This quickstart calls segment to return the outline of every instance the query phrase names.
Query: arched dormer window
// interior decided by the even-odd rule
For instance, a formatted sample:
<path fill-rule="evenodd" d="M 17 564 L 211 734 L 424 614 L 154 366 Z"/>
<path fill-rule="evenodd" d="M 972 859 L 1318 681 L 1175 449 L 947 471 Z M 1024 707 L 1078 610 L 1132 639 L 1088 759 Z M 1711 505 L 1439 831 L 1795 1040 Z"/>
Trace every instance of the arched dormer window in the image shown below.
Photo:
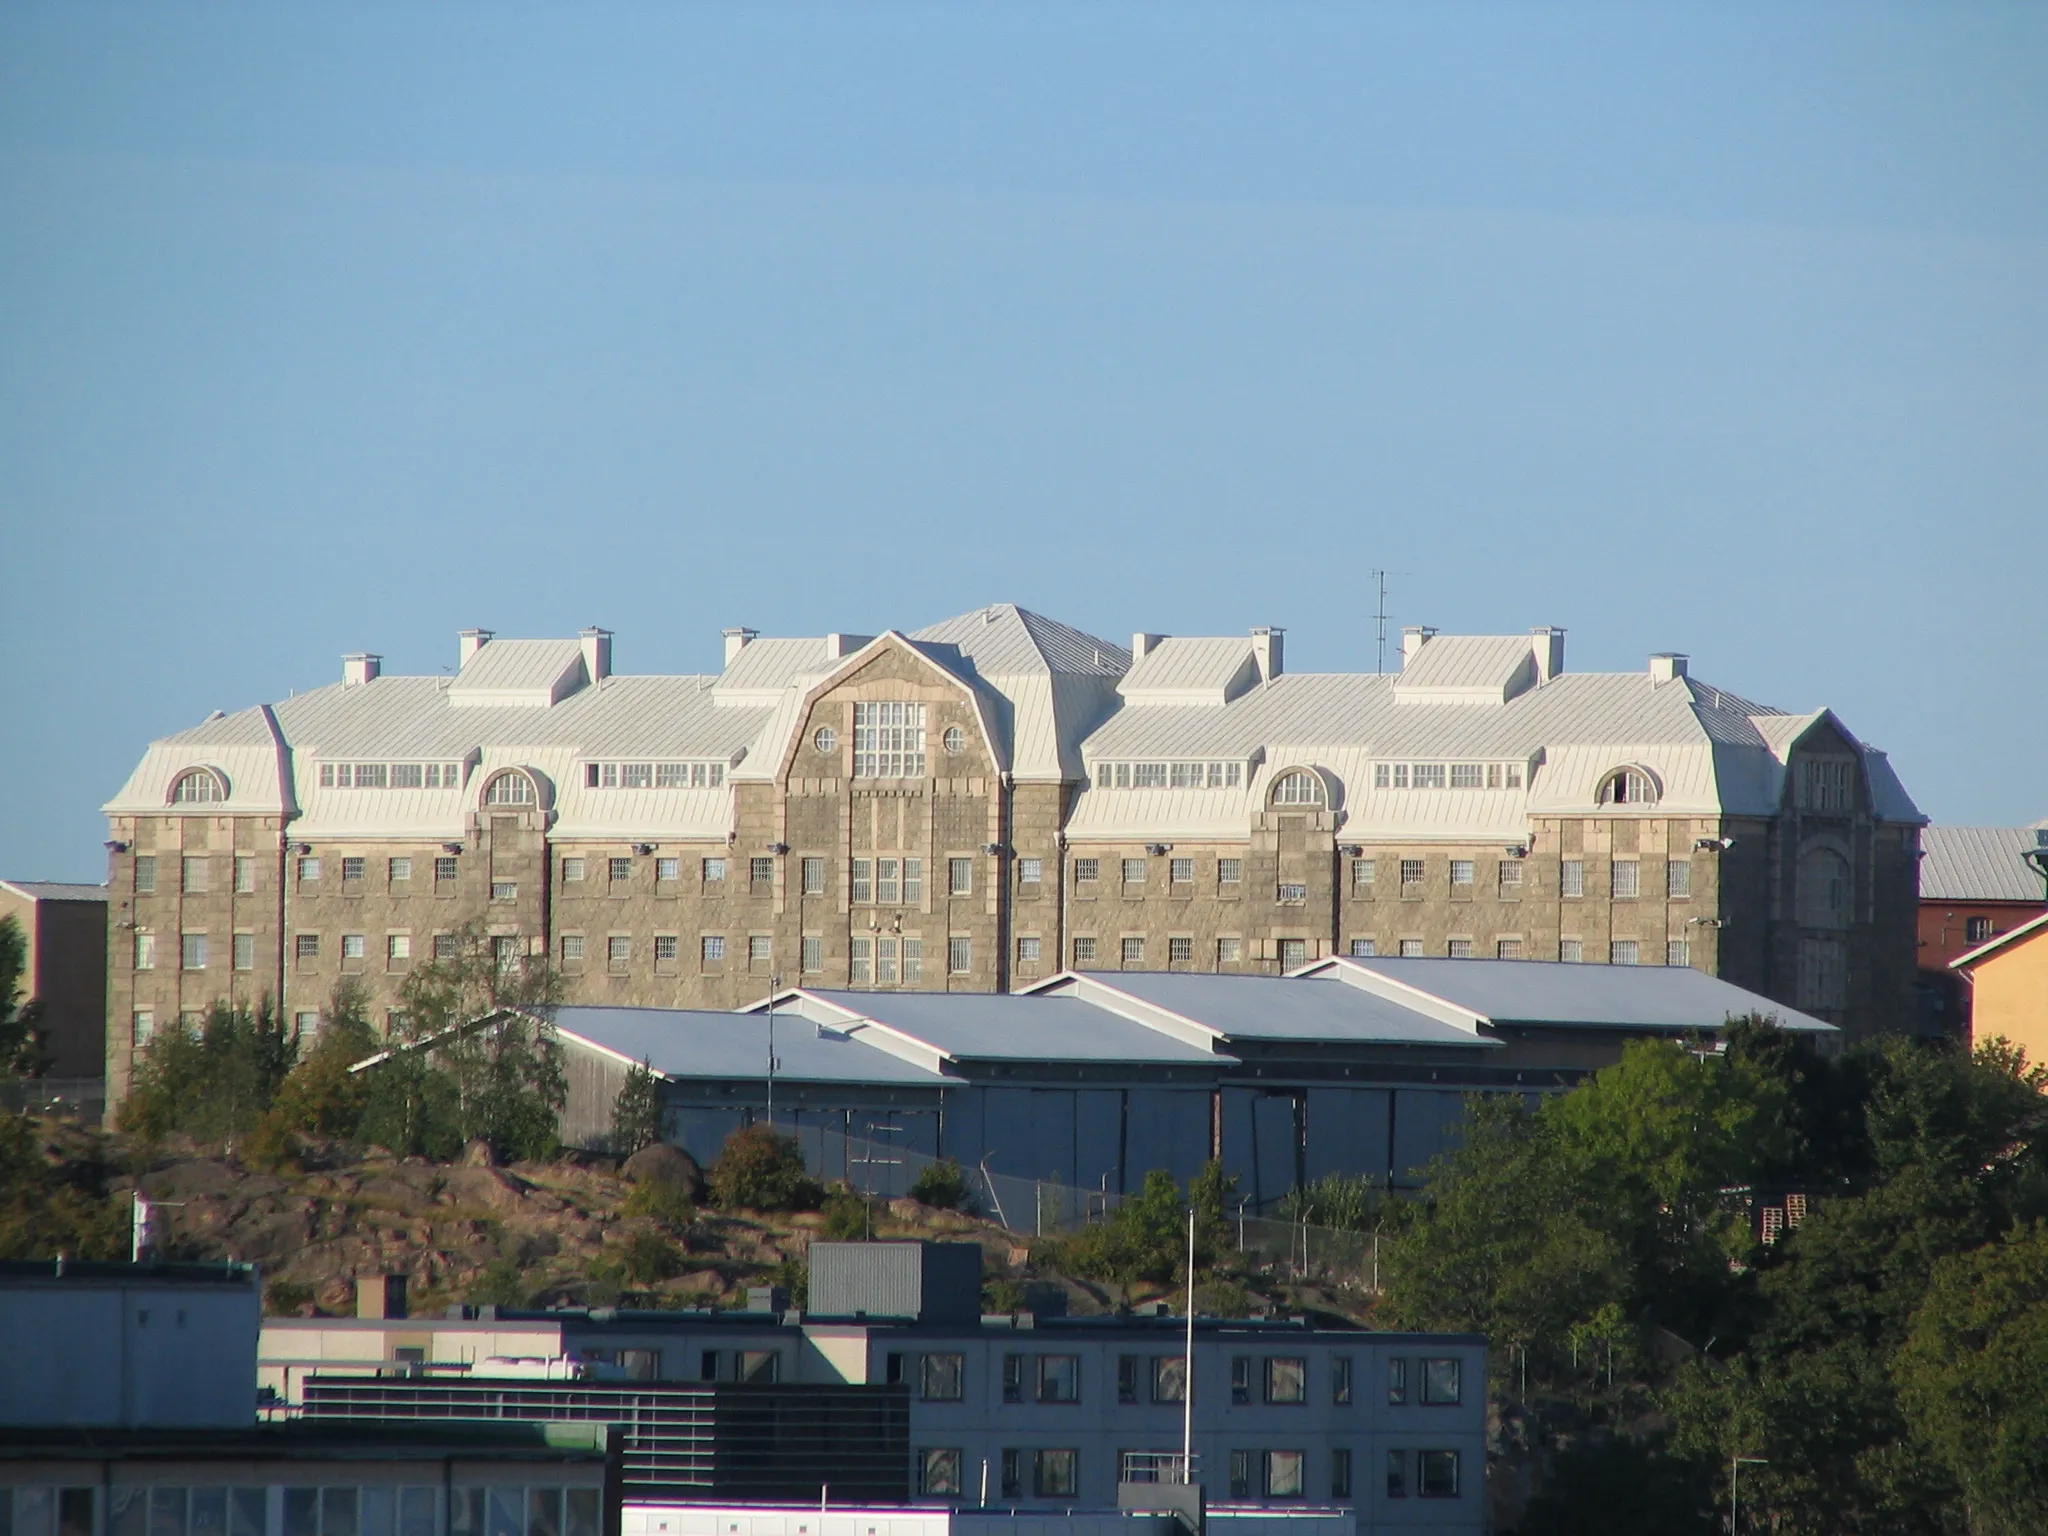
<path fill-rule="evenodd" d="M 1631 766 L 1612 771 L 1601 781 L 1596 802 L 1602 805 L 1654 805 L 1661 797 L 1661 787 L 1647 769 Z"/>
<path fill-rule="evenodd" d="M 537 802 L 531 779 L 525 774 L 516 770 L 508 770 L 493 777 L 485 787 L 484 804 L 491 806 L 532 806 Z"/>
<path fill-rule="evenodd" d="M 1324 791 L 1320 779 L 1313 773 L 1303 770 L 1295 770 L 1282 775 L 1275 781 L 1271 794 L 1271 803 L 1276 806 L 1319 807 L 1324 804 Z"/>
<path fill-rule="evenodd" d="M 175 805 L 215 804 L 227 799 L 227 788 L 223 778 L 214 769 L 198 768 L 181 773 L 172 784 L 168 803 Z"/>

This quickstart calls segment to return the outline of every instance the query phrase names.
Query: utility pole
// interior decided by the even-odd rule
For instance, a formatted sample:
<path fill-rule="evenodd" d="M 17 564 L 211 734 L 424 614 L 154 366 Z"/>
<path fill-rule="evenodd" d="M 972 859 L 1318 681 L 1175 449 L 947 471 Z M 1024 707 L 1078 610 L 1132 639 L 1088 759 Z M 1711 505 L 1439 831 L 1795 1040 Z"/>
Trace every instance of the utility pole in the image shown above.
<path fill-rule="evenodd" d="M 1185 1328 L 1183 1397 L 1184 1411 L 1181 1480 L 1184 1485 L 1192 1485 L 1192 1416 L 1195 1385 L 1193 1362 L 1195 1303 L 1195 1247 L 1196 1209 L 1191 1203 L 1188 1210 L 1187 1273 L 1187 1295 Z"/>
<path fill-rule="evenodd" d="M 1735 1456 L 1731 1460 L 1731 1517 L 1730 1526 L 1731 1536 L 1739 1536 L 1740 1529 L 1739 1518 L 1739 1467 L 1743 1464 L 1768 1465 L 1768 1458 Z"/>
<path fill-rule="evenodd" d="M 774 1131 L 774 1089 L 777 1064 L 774 1044 L 775 1010 L 775 995 L 780 986 L 780 978 L 778 974 L 772 976 L 767 1008 L 767 1120 L 770 1133 Z"/>

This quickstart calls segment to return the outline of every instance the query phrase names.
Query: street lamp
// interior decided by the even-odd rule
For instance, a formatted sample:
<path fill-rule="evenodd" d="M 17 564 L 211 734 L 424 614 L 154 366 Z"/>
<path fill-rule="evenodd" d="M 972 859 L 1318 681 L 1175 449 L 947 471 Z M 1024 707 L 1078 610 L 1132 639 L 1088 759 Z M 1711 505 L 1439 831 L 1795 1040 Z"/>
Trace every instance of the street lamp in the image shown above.
<path fill-rule="evenodd" d="M 1768 1465 L 1768 1458 L 1735 1456 L 1731 1460 L 1731 1536 L 1739 1536 L 1739 1468 L 1741 1464 Z"/>

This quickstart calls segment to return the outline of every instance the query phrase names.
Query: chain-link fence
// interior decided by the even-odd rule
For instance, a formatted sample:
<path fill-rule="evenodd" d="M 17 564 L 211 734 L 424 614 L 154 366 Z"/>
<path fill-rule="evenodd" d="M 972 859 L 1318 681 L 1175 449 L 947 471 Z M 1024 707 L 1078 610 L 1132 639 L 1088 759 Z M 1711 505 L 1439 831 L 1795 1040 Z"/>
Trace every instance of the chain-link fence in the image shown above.
<path fill-rule="evenodd" d="M 1379 1235 L 1261 1216 L 1241 1208 L 1227 1219 L 1238 1251 L 1255 1264 L 1298 1279 L 1353 1286 L 1376 1292 L 1379 1287 Z M 975 1212 L 1027 1237 L 1055 1237 L 1107 1219 L 1128 1197 L 1103 1187 L 1094 1190 L 1000 1173 L 985 1163 L 960 1168 Z M 874 1199 L 908 1197 L 926 1171 L 941 1161 L 918 1151 L 808 1125 L 798 1134 L 812 1169 L 842 1170 L 850 1187 Z"/>

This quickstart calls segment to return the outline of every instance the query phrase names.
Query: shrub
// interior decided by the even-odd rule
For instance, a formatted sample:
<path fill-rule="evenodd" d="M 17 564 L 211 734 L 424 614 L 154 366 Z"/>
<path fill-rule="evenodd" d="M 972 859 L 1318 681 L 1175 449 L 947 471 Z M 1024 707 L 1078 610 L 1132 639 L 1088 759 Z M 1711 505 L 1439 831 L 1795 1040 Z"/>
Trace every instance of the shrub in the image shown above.
<path fill-rule="evenodd" d="M 674 1229 L 686 1229 L 695 1219 L 696 1209 L 685 1186 L 677 1180 L 648 1180 L 635 1186 L 620 1207 L 621 1214 L 628 1217 L 648 1217 Z"/>
<path fill-rule="evenodd" d="M 822 1207 L 824 1217 L 823 1234 L 827 1238 L 845 1241 L 860 1240 L 871 1235 L 871 1204 L 865 1197 L 843 1187 L 832 1190 L 826 1197 Z"/>
<path fill-rule="evenodd" d="M 485 1268 L 469 1288 L 466 1300 L 473 1304 L 516 1308 L 527 1306 L 533 1294 L 517 1261 L 508 1256 L 494 1261 Z"/>
<path fill-rule="evenodd" d="M 661 1138 L 662 1104 L 655 1075 L 648 1060 L 644 1060 L 630 1069 L 615 1099 L 610 1144 L 613 1151 L 627 1157 Z"/>
<path fill-rule="evenodd" d="M 684 1257 L 674 1243 L 656 1231 L 641 1229 L 630 1234 L 621 1246 L 620 1257 L 625 1276 L 637 1285 L 653 1285 L 681 1274 L 685 1266 Z"/>
<path fill-rule="evenodd" d="M 926 1165 L 910 1188 L 909 1195 L 926 1205 L 974 1214 L 976 1204 L 963 1171 L 956 1161 L 948 1159 Z"/>
<path fill-rule="evenodd" d="M 313 1286 L 301 1282 L 280 1279 L 269 1282 L 265 1289 L 265 1309 L 267 1314 L 275 1316 L 294 1316 L 315 1300 L 316 1292 Z"/>
<path fill-rule="evenodd" d="M 824 1196 L 822 1186 L 808 1175 L 797 1140 L 765 1126 L 748 1126 L 734 1132 L 727 1140 L 708 1177 L 712 1197 L 720 1206 L 768 1211 L 816 1210 Z"/>

